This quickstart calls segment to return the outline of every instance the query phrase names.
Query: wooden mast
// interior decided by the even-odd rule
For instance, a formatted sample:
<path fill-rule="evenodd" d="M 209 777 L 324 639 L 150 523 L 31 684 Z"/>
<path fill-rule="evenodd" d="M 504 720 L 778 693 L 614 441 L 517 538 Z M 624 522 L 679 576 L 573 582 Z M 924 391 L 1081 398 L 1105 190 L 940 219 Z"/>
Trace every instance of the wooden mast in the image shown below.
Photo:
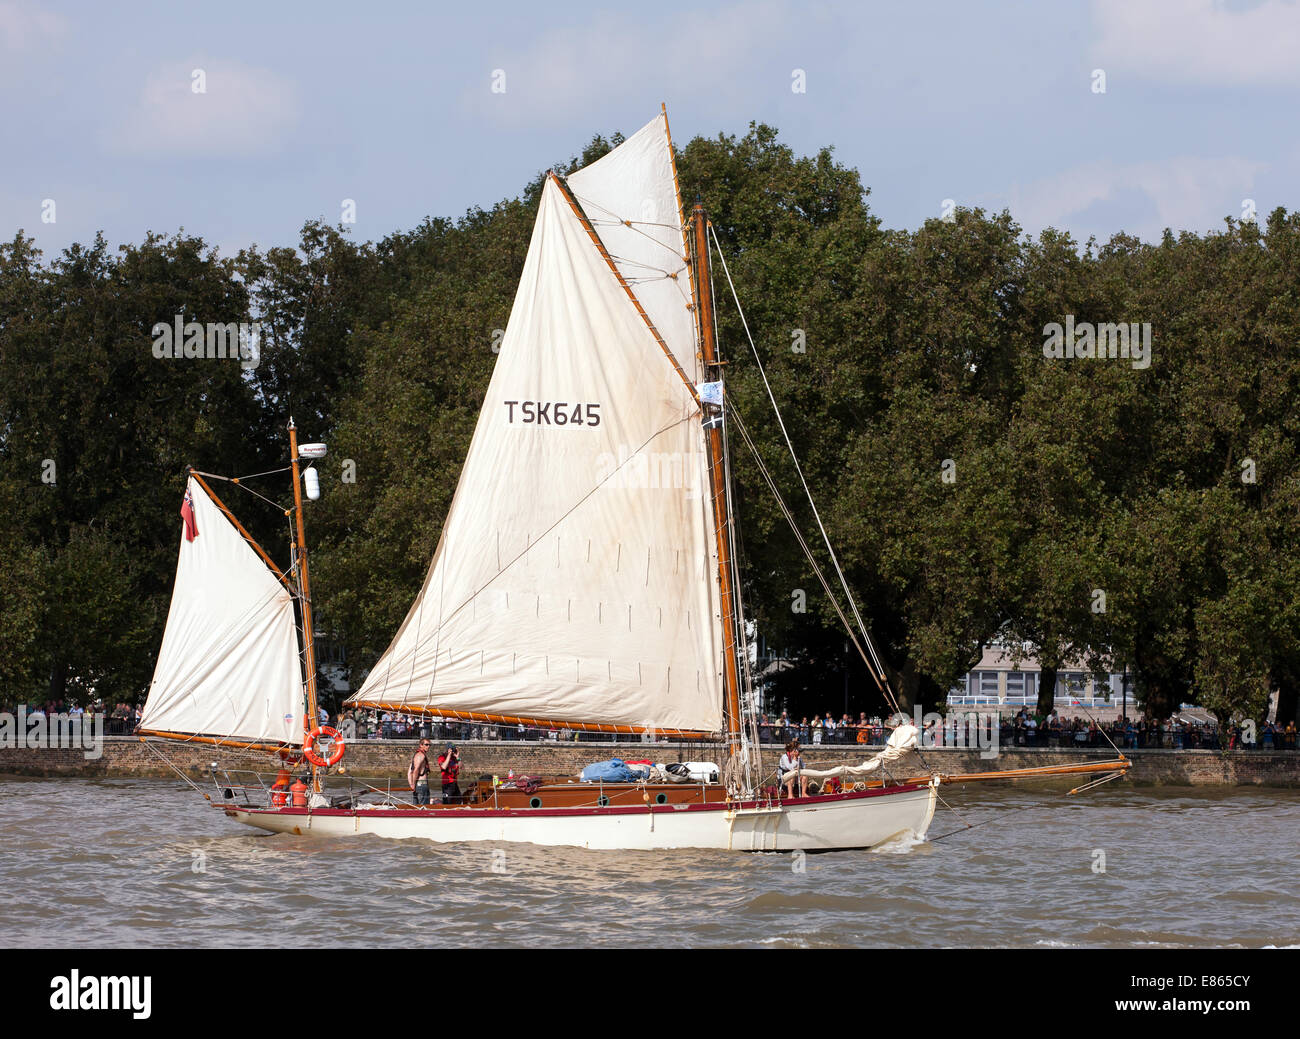
<path fill-rule="evenodd" d="M 724 464 L 720 406 L 715 417 L 708 410 L 712 405 L 700 404 L 706 418 L 716 417 L 717 421 L 706 423 L 714 523 L 720 586 L 720 602 L 726 651 L 724 657 L 725 703 L 724 720 L 730 756 L 734 758 L 740 753 L 740 684 L 737 659 L 738 638 L 729 532 L 728 490 Z M 694 265 L 693 291 L 701 348 L 701 356 L 707 379 L 716 380 L 719 375 L 715 341 L 713 300 L 709 275 L 709 253 L 707 241 L 707 220 L 702 205 L 697 201 L 692 210 Z"/>
<path fill-rule="evenodd" d="M 288 426 L 294 494 L 294 511 L 297 545 L 297 574 L 303 626 L 304 656 L 307 701 L 304 722 L 304 736 L 312 731 L 318 723 L 318 707 L 311 604 L 307 552 L 304 527 L 297 441 L 295 425 L 291 417 Z M 319 781 L 316 777 L 316 767 L 312 765 L 313 789 L 320 790 Z"/>

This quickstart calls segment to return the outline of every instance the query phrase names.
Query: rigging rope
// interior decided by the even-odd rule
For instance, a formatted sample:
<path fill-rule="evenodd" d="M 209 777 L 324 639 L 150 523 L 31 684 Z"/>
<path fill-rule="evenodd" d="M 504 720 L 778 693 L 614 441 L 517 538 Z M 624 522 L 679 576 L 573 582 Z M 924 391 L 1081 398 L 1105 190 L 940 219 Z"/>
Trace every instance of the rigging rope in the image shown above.
<path fill-rule="evenodd" d="M 746 319 L 737 292 L 715 231 L 710 222 L 708 231 L 712 236 L 740 318 L 766 391 L 797 473 L 845 595 L 877 673 L 891 705 L 898 709 L 887 675 L 871 640 L 825 528 L 807 483 L 779 409 Z"/>
<path fill-rule="evenodd" d="M 637 267 L 660 274 L 665 278 L 676 278 L 683 268 L 674 272 L 647 262 L 609 253 L 610 257 L 618 264 Z M 663 280 L 658 278 L 654 279 L 643 277 L 636 280 Z M 629 275 L 625 272 L 624 277 L 631 280 Z"/>
<path fill-rule="evenodd" d="M 146 747 L 160 759 L 186 783 L 198 793 L 203 793 L 195 783 L 179 769 L 147 739 L 142 741 Z"/>
<path fill-rule="evenodd" d="M 680 225 L 667 224 L 648 221 L 634 221 L 622 218 L 616 213 L 601 205 L 574 192 L 568 182 L 569 178 L 565 177 L 565 184 L 571 194 L 584 205 L 584 209 L 590 207 L 601 211 L 609 216 L 611 220 L 599 222 L 612 226 L 625 226 L 649 239 L 656 244 L 672 253 L 677 260 L 681 261 L 683 257 L 679 255 L 674 247 L 668 245 L 657 238 L 640 229 L 637 225 L 652 227 L 661 227 L 681 231 Z M 589 222 L 594 225 L 597 221 L 588 217 Z"/>
<path fill-rule="evenodd" d="M 708 231 L 712 238 L 767 394 L 818 527 L 862 639 L 860 644 L 850 623 L 802 534 L 794 517 L 778 490 L 774 479 L 764 463 L 735 406 L 726 398 L 726 407 L 736 420 L 738 429 L 754 457 L 765 480 L 849 637 L 887 703 L 897 716 L 906 717 L 889 681 L 888 676 L 872 642 L 824 526 L 799 462 L 770 385 L 714 228 L 709 222 Z M 922 766 L 934 774 L 934 770 L 922 752 L 922 733 L 914 749 Z"/>
<path fill-rule="evenodd" d="M 730 491 L 732 483 L 727 422 L 721 422 L 723 481 L 727 492 L 724 496 L 727 513 L 725 519 L 730 550 L 731 582 L 736 631 L 732 650 L 741 664 L 740 717 L 736 727 L 741 736 L 741 749 L 745 767 L 744 788 L 755 791 L 755 771 L 761 771 L 761 748 L 757 720 L 757 705 L 754 698 L 752 675 L 749 664 L 748 643 L 740 578 L 738 546 L 738 525 L 735 520 L 733 497 Z M 714 327 L 715 358 L 721 363 L 721 345 L 717 339 L 715 322 Z M 710 289 L 712 293 L 712 269 L 709 265 Z"/>
<path fill-rule="evenodd" d="M 760 472 L 799 544 L 851 641 L 866 664 L 870 673 L 892 708 L 898 713 L 903 713 L 888 686 L 874 670 L 847 617 L 835 592 L 831 587 L 820 565 L 815 558 L 796 521 L 780 492 L 737 408 L 728 397 L 728 408 L 746 445 L 750 449 Z"/>
<path fill-rule="evenodd" d="M 1093 723 L 1106 740 L 1121 758 L 1123 757 L 1122 751 L 1114 743 L 1104 729 L 1088 711 L 1080 703 L 1079 708 Z"/>
<path fill-rule="evenodd" d="M 285 511 L 282 505 L 243 484 L 243 480 L 289 471 L 290 467 L 286 467 L 281 469 L 255 474 L 245 477 L 229 477 L 197 470 L 192 470 L 199 476 L 226 481 L 231 483 L 266 502 L 281 512 Z"/>

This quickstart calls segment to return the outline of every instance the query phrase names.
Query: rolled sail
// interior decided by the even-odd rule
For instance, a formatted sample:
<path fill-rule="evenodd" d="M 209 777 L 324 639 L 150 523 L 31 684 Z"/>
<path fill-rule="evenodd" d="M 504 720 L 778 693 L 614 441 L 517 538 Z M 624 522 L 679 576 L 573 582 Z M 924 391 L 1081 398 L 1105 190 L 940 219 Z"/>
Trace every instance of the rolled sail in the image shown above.
<path fill-rule="evenodd" d="M 476 428 L 428 576 L 404 623 L 351 702 L 438 714 L 715 733 L 721 721 L 723 650 L 705 449 L 698 404 L 554 179 L 545 185 L 523 275 Z M 688 286 L 676 328 L 689 330 Z M 670 341 L 673 353 L 693 357 L 693 347 Z"/>
<path fill-rule="evenodd" d="M 191 476 L 186 495 L 193 518 L 182 531 L 176 577 L 166 628 L 141 721 L 142 731 L 189 736 L 197 735 L 257 743 L 302 745 L 304 732 L 303 684 L 292 596 L 208 495 L 200 483 Z"/>

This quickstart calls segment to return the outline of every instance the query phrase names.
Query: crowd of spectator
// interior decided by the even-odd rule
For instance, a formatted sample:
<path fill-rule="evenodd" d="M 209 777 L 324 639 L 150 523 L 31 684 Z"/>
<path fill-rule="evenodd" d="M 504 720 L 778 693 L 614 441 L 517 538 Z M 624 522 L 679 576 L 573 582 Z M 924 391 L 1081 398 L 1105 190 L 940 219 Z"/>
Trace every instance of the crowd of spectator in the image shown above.
<path fill-rule="evenodd" d="M 1294 720 L 1282 726 L 1268 722 L 1261 728 L 1236 723 L 1222 730 L 1213 720 L 1198 720 L 1176 716 L 1160 721 L 1122 717 L 1100 723 L 1088 717 L 1063 718 L 1054 712 L 1041 721 L 1024 708 L 1013 716 L 1000 717 L 998 743 L 1004 746 L 1082 748 L 1114 745 L 1122 749 L 1225 749 L 1296 750 L 1298 729 Z M 346 740 L 391 739 L 554 741 L 644 742 L 641 734 L 586 733 L 573 729 L 441 720 L 416 714 L 355 708 L 331 716 Z M 856 719 L 846 713 L 836 719 L 831 713 L 795 721 L 784 711 L 779 715 L 762 715 L 758 724 L 760 743 L 782 744 L 795 739 L 805 746 L 844 744 L 880 745 L 888 738 L 890 730 L 886 719 L 861 712 Z M 24 706 L 28 717 L 105 713 L 105 735 L 130 735 L 140 722 L 141 706 L 120 702 L 108 708 L 98 699 L 86 706 L 55 699 Z M 971 746 L 975 742 L 967 724 L 970 712 L 954 711 L 944 720 L 925 724 L 923 746 Z"/>
<path fill-rule="evenodd" d="M 414 713 L 357 709 L 343 711 L 335 716 L 334 724 L 347 739 L 430 739 L 452 741 L 472 740 L 644 742 L 642 734 L 613 734 L 598 732 L 584 732 L 565 728 L 450 721 L 424 717 Z M 760 743 L 783 743 L 790 739 L 799 739 L 806 744 L 837 743 L 882 743 L 890 734 L 881 717 L 870 718 L 863 712 L 855 722 L 846 714 L 838 723 L 830 716 L 794 724 L 784 714 L 778 718 L 762 717 L 759 726 Z"/>
<path fill-rule="evenodd" d="M 779 716 L 761 715 L 758 726 L 760 743 L 783 743 L 797 739 L 803 746 L 825 744 L 881 744 L 889 737 L 889 731 L 884 718 L 868 716 L 862 711 L 856 720 L 848 713 L 842 714 L 838 721 L 829 712 L 823 716 L 814 715 L 811 720 L 806 716 L 796 723 L 784 710 Z"/>
<path fill-rule="evenodd" d="M 1001 720 L 999 739 L 1004 745 L 1051 747 L 1103 747 L 1113 745 L 1122 749 L 1216 749 L 1220 746 L 1217 728 L 1214 724 L 1170 719 L 1163 723 L 1149 722 L 1143 717 L 1137 721 L 1122 717 L 1099 723 L 1094 719 L 1083 717 L 1064 719 L 1053 713 L 1040 722 L 1023 710 L 1011 718 Z"/>
<path fill-rule="evenodd" d="M 334 723 L 347 740 L 350 731 L 355 739 L 397 739 L 472 740 L 641 742 L 645 741 L 641 734 L 617 734 L 578 731 L 561 727 L 552 728 L 433 719 L 410 713 L 357 709 L 337 714 Z M 869 718 L 863 712 L 855 722 L 846 714 L 838 722 L 830 716 L 794 723 L 784 713 L 778 718 L 762 717 L 759 724 L 760 743 L 783 743 L 794 738 L 811 745 L 839 743 L 878 744 L 888 738 L 889 731 L 881 717 Z"/>
<path fill-rule="evenodd" d="M 88 715 L 105 714 L 104 735 L 129 735 L 139 723 L 142 709 L 140 705 L 132 705 L 120 702 L 108 710 L 103 701 L 97 699 L 89 701 L 86 705 L 61 699 L 49 699 L 43 702 L 18 704 L 4 707 L 5 712 L 17 715 L 21 707 L 27 718 L 62 716 L 77 719 Z"/>
<path fill-rule="evenodd" d="M 1296 723 L 1281 728 L 1268 722 L 1251 742 L 1248 731 L 1235 724 L 1222 734 L 1215 723 L 1174 717 L 1161 722 L 1120 718 L 1100 723 L 1084 717 L 1065 719 L 1054 713 L 1041 722 L 1025 710 L 999 720 L 998 743 L 1004 746 L 1079 748 L 1109 746 L 1111 742 L 1123 749 L 1296 749 Z M 612 736 L 606 733 L 587 733 L 569 729 L 440 720 L 409 713 L 357 709 L 338 714 L 334 722 L 347 739 L 430 739 L 453 741 L 473 740 L 643 742 L 640 734 Z M 846 744 L 881 745 L 890 736 L 888 720 L 861 712 L 856 719 L 845 713 L 837 720 L 830 714 L 794 721 L 784 712 L 778 716 L 762 715 L 758 724 L 760 743 L 781 744 L 795 739 L 805 746 Z M 969 715 L 955 711 L 944 721 L 927 723 L 923 735 L 924 746 L 972 746 L 976 740 L 966 726 Z"/>
<path fill-rule="evenodd" d="M 426 717 L 412 712 L 379 711 L 358 708 L 343 711 L 334 716 L 333 724 L 347 741 L 375 739 L 404 740 L 431 739 L 435 741 L 456 742 L 470 740 L 528 741 L 590 741 L 643 742 L 640 734 L 589 733 L 560 727 L 539 727 L 479 722 L 464 722 Z"/>
<path fill-rule="evenodd" d="M 1122 717 L 1100 723 L 1088 718 L 1063 719 L 1054 713 L 1039 723 L 1033 716 L 1022 710 L 1012 718 L 1001 720 L 1000 741 L 1020 746 L 1106 746 L 1112 744 L 1123 749 L 1296 749 L 1296 726 L 1294 720 L 1281 728 L 1268 721 L 1262 729 L 1234 723 L 1222 731 L 1215 721 L 1190 719 L 1175 715 L 1162 721 Z"/>

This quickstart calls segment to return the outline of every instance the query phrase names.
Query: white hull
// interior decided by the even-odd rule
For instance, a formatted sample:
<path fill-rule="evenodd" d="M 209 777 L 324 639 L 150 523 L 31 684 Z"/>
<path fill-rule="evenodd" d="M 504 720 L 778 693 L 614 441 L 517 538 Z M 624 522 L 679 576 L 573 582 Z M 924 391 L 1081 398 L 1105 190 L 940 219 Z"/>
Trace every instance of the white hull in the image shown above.
<path fill-rule="evenodd" d="M 501 841 L 614 850 L 655 850 L 701 848 L 733 851 L 809 851 L 873 847 L 907 832 L 924 837 L 935 811 L 937 785 L 919 785 L 803 799 L 782 803 L 745 801 L 732 806 L 715 804 L 569 809 L 528 809 L 506 810 L 471 807 L 419 809 L 254 809 L 225 806 L 226 814 L 240 822 L 275 832 L 338 837 L 365 833 L 390 838 L 420 838 L 440 842 Z"/>

